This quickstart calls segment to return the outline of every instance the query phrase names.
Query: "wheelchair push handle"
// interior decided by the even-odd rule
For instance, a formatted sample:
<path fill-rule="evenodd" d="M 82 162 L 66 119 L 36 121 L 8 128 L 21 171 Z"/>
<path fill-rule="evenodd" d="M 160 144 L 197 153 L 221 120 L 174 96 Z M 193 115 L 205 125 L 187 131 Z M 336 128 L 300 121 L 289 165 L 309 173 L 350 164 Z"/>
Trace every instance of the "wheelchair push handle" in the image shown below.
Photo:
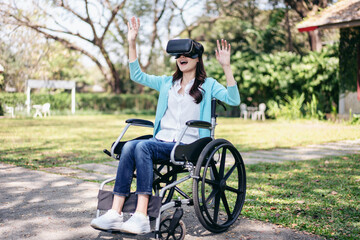
<path fill-rule="evenodd" d="M 213 98 L 211 104 L 211 116 L 212 118 L 216 118 L 217 117 L 216 112 L 216 104 L 218 104 L 223 107 L 226 112 L 227 110 L 225 104 L 219 100 L 218 100 L 215 98 Z"/>

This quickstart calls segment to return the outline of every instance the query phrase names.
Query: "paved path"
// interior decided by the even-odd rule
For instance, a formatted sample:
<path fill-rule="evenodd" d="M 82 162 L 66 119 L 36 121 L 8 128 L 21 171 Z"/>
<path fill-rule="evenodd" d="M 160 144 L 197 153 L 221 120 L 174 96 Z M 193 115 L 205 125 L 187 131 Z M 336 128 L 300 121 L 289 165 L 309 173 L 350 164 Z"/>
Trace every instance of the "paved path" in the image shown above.
<path fill-rule="evenodd" d="M 91 228 L 89 224 L 95 213 L 97 202 L 96 198 L 99 185 L 95 183 L 40 171 L 36 171 L 0 163 L 0 238 L 6 240 L 17 240 L 21 239 L 34 240 L 62 240 L 85 239 L 119 239 L 126 240 L 130 238 L 97 231 Z M 243 218 L 238 220 L 238 224 L 234 224 L 227 232 L 220 234 L 213 234 L 205 230 L 201 225 L 195 215 L 193 207 L 184 207 L 185 213 L 183 219 L 187 228 L 186 240 L 200 240 L 247 239 L 286 240 L 290 239 L 309 240 L 320 240 L 321 238 L 271 224 Z M 147 239 L 141 236 L 134 239 Z"/>
<path fill-rule="evenodd" d="M 35 171 L 0 163 L 0 233 L 1 239 L 111 239 L 129 239 L 118 236 L 96 231 L 90 227 L 89 223 L 94 216 L 97 202 L 96 198 L 99 184 L 84 180 L 102 180 L 109 176 L 113 176 L 116 170 L 117 161 L 111 161 L 101 164 L 84 164 L 73 166 L 69 168 L 52 168 L 45 171 Z M 194 214 L 193 208 L 185 208 L 184 221 L 187 227 L 186 239 L 194 240 L 229 239 L 300 239 L 308 240 L 322 239 L 315 236 L 270 224 L 243 218 L 228 231 L 222 234 L 212 235 L 202 227 Z M 349 154 L 360 153 L 360 140 L 346 141 L 288 149 L 277 149 L 244 153 L 243 157 L 246 164 L 253 164 L 259 162 L 275 162 L 289 160 L 297 161 Z"/>

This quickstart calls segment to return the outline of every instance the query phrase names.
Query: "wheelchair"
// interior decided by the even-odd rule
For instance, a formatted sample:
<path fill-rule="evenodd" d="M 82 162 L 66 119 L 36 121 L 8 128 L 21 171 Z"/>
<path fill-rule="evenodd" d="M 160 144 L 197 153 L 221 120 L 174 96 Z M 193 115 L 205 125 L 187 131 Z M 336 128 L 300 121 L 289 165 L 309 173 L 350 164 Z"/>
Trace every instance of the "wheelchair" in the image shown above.
<path fill-rule="evenodd" d="M 172 150 L 170 160 L 157 160 L 153 162 L 154 170 L 153 190 L 154 194 L 150 197 L 148 211 L 151 221 L 156 221 L 152 231 L 144 236 L 151 238 L 180 240 L 185 238 L 186 230 L 185 225 L 181 218 L 183 214 L 182 205 L 193 206 L 197 217 L 203 227 L 213 233 L 220 233 L 226 231 L 238 218 L 242 210 L 246 193 L 246 176 L 244 162 L 239 152 L 230 142 L 224 139 L 215 139 L 214 135 L 216 123 L 216 105 L 220 104 L 226 109 L 222 102 L 212 98 L 211 123 L 203 121 L 188 121 L 183 129 L 179 138 Z M 127 124 L 117 139 L 113 144 L 110 151 L 104 149 L 104 153 L 113 158 L 119 160 L 122 148 L 126 142 L 121 140 L 130 126 L 155 127 L 151 121 L 139 119 L 127 119 Z M 115 181 L 115 176 L 102 182 L 99 190 L 96 217 L 99 217 L 101 210 L 107 210 L 112 207 L 113 192 L 104 190 L 105 185 Z M 189 127 L 209 129 L 211 133 L 211 137 L 202 138 L 190 144 L 179 144 L 182 138 Z M 136 196 L 133 192 L 126 200 L 122 212 L 133 212 L 136 207 Z M 177 185 L 188 180 L 192 180 L 192 196 L 180 189 Z M 174 214 L 162 218 L 162 214 L 171 208 L 175 208 Z M 116 234 L 128 234 L 117 231 L 99 229 L 99 230 Z M 150 139 L 153 135 L 145 135 L 132 139 Z M 185 175 L 178 180 L 180 174 Z M 178 198 L 174 198 L 175 192 Z"/>

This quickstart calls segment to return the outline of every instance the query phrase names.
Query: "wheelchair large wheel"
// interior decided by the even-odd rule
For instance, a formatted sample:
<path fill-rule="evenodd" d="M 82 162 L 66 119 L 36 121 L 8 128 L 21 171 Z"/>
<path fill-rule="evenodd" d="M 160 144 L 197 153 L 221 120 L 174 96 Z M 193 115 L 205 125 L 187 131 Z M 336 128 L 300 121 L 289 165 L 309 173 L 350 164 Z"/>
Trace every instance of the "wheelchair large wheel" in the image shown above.
<path fill-rule="evenodd" d="M 195 178 L 193 182 L 193 196 L 195 212 L 202 225 L 208 230 L 215 233 L 222 232 L 226 230 L 236 221 L 240 214 L 245 200 L 246 188 L 246 180 L 245 167 L 241 155 L 231 143 L 223 139 L 218 139 L 208 143 L 201 153 L 198 160 L 195 171 Z"/>

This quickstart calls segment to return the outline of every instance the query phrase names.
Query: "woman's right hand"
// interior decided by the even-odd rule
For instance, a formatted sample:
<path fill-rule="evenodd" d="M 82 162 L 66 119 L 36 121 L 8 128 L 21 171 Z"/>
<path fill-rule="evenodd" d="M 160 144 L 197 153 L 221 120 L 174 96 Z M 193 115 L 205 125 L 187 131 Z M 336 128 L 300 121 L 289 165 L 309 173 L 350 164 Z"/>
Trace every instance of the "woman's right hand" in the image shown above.
<path fill-rule="evenodd" d="M 130 22 L 127 23 L 128 27 L 128 40 L 129 44 L 136 44 L 136 40 L 140 26 L 140 19 L 133 16 L 131 19 L 131 25 Z"/>

